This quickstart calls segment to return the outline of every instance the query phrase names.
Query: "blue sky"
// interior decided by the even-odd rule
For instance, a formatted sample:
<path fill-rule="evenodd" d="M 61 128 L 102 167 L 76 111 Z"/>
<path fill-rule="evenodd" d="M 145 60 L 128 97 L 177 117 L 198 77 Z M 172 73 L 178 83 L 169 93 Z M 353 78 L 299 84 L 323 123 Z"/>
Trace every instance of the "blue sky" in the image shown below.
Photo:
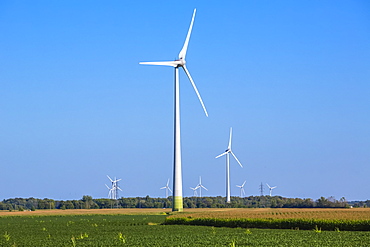
<path fill-rule="evenodd" d="M 110 184 L 106 176 L 122 178 L 120 196 L 164 196 L 164 190 L 160 190 L 172 176 L 173 142 L 173 70 L 169 67 L 139 65 L 139 61 L 156 61 L 176 59 L 185 39 L 194 7 L 197 12 L 187 55 L 187 66 L 200 92 L 210 115 L 206 117 L 185 74 L 180 72 L 183 179 L 184 196 L 192 195 L 190 188 L 197 184 L 199 175 L 209 191 L 201 194 L 210 196 L 225 195 L 225 159 L 214 159 L 227 148 L 229 128 L 233 126 L 233 151 L 245 167 L 241 169 L 235 161 L 231 161 L 231 195 L 239 195 L 237 186 L 246 181 L 245 190 L 247 195 L 259 195 L 259 183 L 277 186 L 273 194 L 289 197 L 312 198 L 335 196 L 338 200 L 343 196 L 350 200 L 370 200 L 367 183 L 370 172 L 370 4 L 366 1 L 237 1 L 229 3 L 222 1 L 185 1 L 181 2 L 165 1 L 0 1 L 0 199 L 23 197 L 63 199 L 78 199 L 85 195 L 101 198 L 107 197 L 108 192 L 104 184 Z"/>

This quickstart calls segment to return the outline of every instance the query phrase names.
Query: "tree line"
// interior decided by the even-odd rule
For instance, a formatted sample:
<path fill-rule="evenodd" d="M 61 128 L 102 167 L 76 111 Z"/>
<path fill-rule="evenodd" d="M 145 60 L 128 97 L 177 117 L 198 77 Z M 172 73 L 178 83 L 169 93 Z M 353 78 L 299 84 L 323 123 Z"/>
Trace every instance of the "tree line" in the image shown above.
<path fill-rule="evenodd" d="M 339 201 L 332 197 L 325 198 L 323 196 L 315 201 L 309 198 L 305 199 L 299 198 L 287 198 L 279 196 L 260 196 L 238 197 L 231 197 L 231 203 L 225 203 L 225 197 L 218 196 L 216 197 L 184 197 L 184 208 L 345 208 L 350 206 L 355 206 L 370 207 L 370 200 L 354 203 L 356 204 L 348 203 L 343 196 Z M 139 197 L 120 198 L 116 200 L 110 199 L 94 199 L 90 196 L 85 195 L 80 200 L 62 200 L 27 198 L 20 198 L 6 199 L 0 202 L 0 210 L 20 210 L 53 209 L 92 209 L 115 208 L 172 208 L 172 197 L 165 198 Z"/>

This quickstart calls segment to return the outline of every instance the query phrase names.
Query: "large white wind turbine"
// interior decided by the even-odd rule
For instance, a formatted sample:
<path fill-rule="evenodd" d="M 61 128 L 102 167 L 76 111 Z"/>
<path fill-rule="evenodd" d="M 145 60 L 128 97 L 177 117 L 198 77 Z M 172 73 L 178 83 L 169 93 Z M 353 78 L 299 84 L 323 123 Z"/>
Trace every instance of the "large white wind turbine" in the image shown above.
<path fill-rule="evenodd" d="M 230 128 L 230 133 L 229 142 L 227 150 L 225 150 L 225 152 L 215 157 L 218 158 L 225 155 L 226 155 L 226 202 L 229 203 L 230 203 L 230 167 L 229 165 L 230 161 L 229 154 L 231 154 L 242 168 L 243 168 L 242 164 L 240 162 L 232 151 L 231 149 L 232 137 L 232 128 Z"/>
<path fill-rule="evenodd" d="M 244 197 L 242 196 L 245 195 L 244 186 L 246 182 L 245 180 L 244 183 L 241 185 L 235 185 L 240 188 L 240 197 Z"/>
<path fill-rule="evenodd" d="M 165 189 L 166 191 L 166 198 L 168 198 L 168 192 L 169 190 L 172 194 L 172 191 L 169 186 L 169 178 L 166 185 L 166 186 L 159 188 L 161 189 Z"/>
<path fill-rule="evenodd" d="M 174 159 L 173 182 L 173 211 L 183 211 L 182 176 L 181 156 L 180 135 L 180 115 L 179 92 L 179 74 L 178 69 L 183 68 L 191 83 L 196 93 L 206 115 L 208 116 L 205 106 L 194 82 L 186 66 L 185 67 L 186 62 L 185 58 L 194 21 L 194 18 L 196 13 L 196 9 L 194 9 L 193 15 L 184 45 L 179 54 L 179 58 L 175 61 L 153 62 L 140 62 L 140 64 L 169 66 L 174 67 L 175 71 L 175 92 L 174 115 Z"/>
<path fill-rule="evenodd" d="M 199 197 L 203 197 L 202 196 L 201 192 L 202 188 L 208 191 L 208 189 L 202 185 L 201 179 L 201 175 L 199 178 L 199 184 L 197 186 L 199 189 Z"/>
<path fill-rule="evenodd" d="M 270 192 L 270 196 L 272 196 L 272 190 L 278 187 L 276 186 L 272 187 L 268 186 L 270 185 L 266 183 L 268 187 Z"/>

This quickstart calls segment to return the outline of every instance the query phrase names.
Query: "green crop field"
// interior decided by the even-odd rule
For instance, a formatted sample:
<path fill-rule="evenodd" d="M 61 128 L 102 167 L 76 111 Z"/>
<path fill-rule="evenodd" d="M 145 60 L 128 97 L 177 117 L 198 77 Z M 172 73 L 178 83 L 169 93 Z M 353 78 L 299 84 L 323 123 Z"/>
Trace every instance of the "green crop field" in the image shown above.
<path fill-rule="evenodd" d="M 202 226 L 176 225 L 160 225 L 165 221 L 166 215 L 57 215 L 35 216 L 0 216 L 0 246 L 370 246 L 370 232 L 362 231 L 338 231 L 300 230 L 251 229 Z"/>
<path fill-rule="evenodd" d="M 310 230 L 316 227 L 323 230 L 329 230 L 333 231 L 337 230 L 358 231 L 370 231 L 370 211 L 368 208 L 356 209 L 322 209 L 318 208 L 312 209 L 287 209 L 289 208 L 277 209 L 266 208 L 258 209 L 238 209 L 234 208 L 232 209 L 190 210 L 186 212 L 175 214 L 167 217 L 165 224 L 172 225 L 190 225 L 207 226 L 228 227 L 257 228 L 280 229 L 291 229 Z"/>

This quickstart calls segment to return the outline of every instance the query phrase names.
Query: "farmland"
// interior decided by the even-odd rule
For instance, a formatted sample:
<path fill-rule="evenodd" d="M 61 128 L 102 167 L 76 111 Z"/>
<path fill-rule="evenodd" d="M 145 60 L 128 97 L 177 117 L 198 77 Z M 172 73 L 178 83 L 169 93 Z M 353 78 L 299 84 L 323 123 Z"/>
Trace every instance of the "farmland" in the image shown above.
<path fill-rule="evenodd" d="M 150 215 L 163 214 L 167 212 L 171 212 L 171 209 L 164 209 L 150 208 L 142 209 L 129 208 L 125 209 L 83 209 L 61 210 L 55 209 L 51 210 L 47 210 L 25 211 L 10 211 L 0 210 L 0 217 L 3 216 L 36 216 L 59 215 L 84 215 L 88 214 L 93 215 L 107 214 L 108 215 L 113 214 L 138 215 L 142 214 L 146 215 Z"/>
<path fill-rule="evenodd" d="M 319 229 L 306 231 L 302 230 L 255 229 L 200 226 L 174 225 L 161 225 L 171 212 L 167 209 L 146 209 L 142 210 L 134 209 L 114 209 L 110 210 L 46 210 L 22 212 L 0 212 L 0 246 L 233 246 L 244 246 L 248 245 L 253 246 L 368 246 L 370 242 L 370 231 L 320 231 Z M 218 214 L 222 217 L 245 217 L 254 213 L 260 217 L 265 216 L 272 217 L 267 212 L 276 212 L 272 209 L 256 210 L 233 210 L 229 209 L 217 210 L 193 210 L 168 216 L 171 217 L 197 215 L 196 217 L 209 215 L 213 217 Z M 358 214 L 369 214 L 370 210 L 361 211 L 352 209 L 347 212 L 354 212 L 352 219 L 359 217 Z M 294 215 L 298 213 L 295 209 L 287 209 L 284 213 Z M 322 215 L 330 214 L 330 211 L 322 210 Z M 342 217 L 350 218 L 349 214 Z M 334 208 L 333 213 L 338 214 Z"/>
<path fill-rule="evenodd" d="M 296 218 L 313 219 L 358 220 L 370 220 L 370 208 L 354 208 L 342 209 L 320 208 L 243 208 L 226 208 L 222 209 L 190 209 L 186 210 L 182 213 L 171 216 L 169 217 L 181 217 L 204 218 L 261 218 L 266 219 L 270 218 L 279 219 L 287 219 Z"/>
<path fill-rule="evenodd" d="M 338 229 L 350 231 L 370 231 L 370 222 L 369 217 L 370 210 L 366 209 L 268 209 L 264 209 L 237 209 L 211 210 L 203 211 L 199 210 L 175 215 L 171 216 L 166 219 L 165 224 L 178 225 L 191 225 L 206 226 L 229 227 L 256 228 L 283 229 L 294 229 L 309 230 L 317 227 L 324 230 L 338 230 Z"/>
<path fill-rule="evenodd" d="M 141 214 L 145 215 L 168 214 L 172 217 L 191 217 L 214 218 L 286 218 L 329 219 L 356 220 L 370 220 L 370 208 L 353 208 L 343 209 L 321 208 L 240 208 L 211 208 L 185 209 L 180 213 L 172 214 L 171 209 L 153 208 L 144 208 L 140 209 L 136 208 L 121 208 L 117 209 L 81 209 L 61 210 L 57 209 L 49 210 L 23 211 L 14 211 L 0 210 L 0 217 L 5 216 L 36 216 L 59 215 L 84 215 L 89 214 L 93 215 L 100 214 L 115 214 L 136 215 Z"/>

